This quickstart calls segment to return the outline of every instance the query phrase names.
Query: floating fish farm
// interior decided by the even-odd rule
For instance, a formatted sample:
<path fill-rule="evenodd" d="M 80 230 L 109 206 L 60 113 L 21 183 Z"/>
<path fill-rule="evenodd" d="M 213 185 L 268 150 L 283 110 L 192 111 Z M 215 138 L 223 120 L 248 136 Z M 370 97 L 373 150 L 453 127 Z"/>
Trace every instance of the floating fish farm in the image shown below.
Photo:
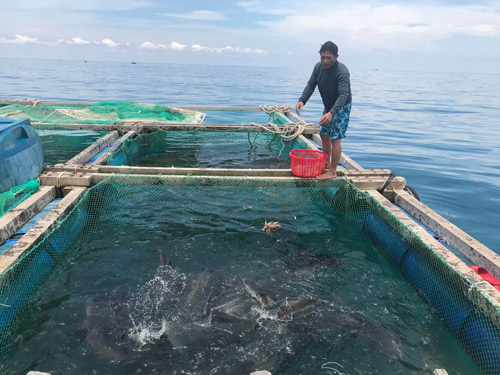
<path fill-rule="evenodd" d="M 317 127 L 294 115 L 288 106 L 250 107 L 173 107 L 125 102 L 87 103 L 0 99 L 0 375 L 21 374 L 37 371 L 52 374 L 80 373 L 111 374 L 365 374 L 500 374 L 500 256 L 420 202 L 417 193 L 388 169 L 366 169 L 343 153 L 335 179 L 302 178 L 291 172 L 290 159 L 295 150 L 322 151 Z"/>

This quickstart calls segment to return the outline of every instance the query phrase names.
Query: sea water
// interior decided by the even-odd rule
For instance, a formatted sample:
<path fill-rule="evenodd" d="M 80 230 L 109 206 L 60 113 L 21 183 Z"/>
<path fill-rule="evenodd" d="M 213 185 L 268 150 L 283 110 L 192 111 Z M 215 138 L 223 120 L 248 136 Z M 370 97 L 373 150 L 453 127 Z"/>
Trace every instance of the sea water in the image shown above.
<path fill-rule="evenodd" d="M 32 299 L 29 315 L 9 344 L 15 348 L 0 362 L 0 374 L 23 375 L 32 369 L 57 374 L 193 374 L 247 374 L 256 370 L 269 370 L 273 375 L 326 374 L 426 374 L 443 367 L 452 375 L 480 375 L 479 370 L 429 305 L 424 303 L 407 281 L 377 253 L 351 220 L 331 209 L 331 197 L 321 188 L 299 188 L 208 186 L 118 186 L 120 199 L 101 198 L 106 203 L 88 211 L 97 221 L 86 239 L 67 251 L 67 255 Z M 302 313 L 280 316 L 278 311 L 294 301 L 310 304 Z M 268 296 L 275 304 L 265 307 L 255 299 L 252 291 Z M 279 222 L 280 226 L 271 233 L 263 232 L 266 222 Z"/>
<path fill-rule="evenodd" d="M 424 203 L 494 251 L 500 253 L 500 141 L 500 74 L 389 71 L 374 70 L 370 71 L 351 71 L 353 106 L 349 129 L 343 142 L 343 151 L 365 168 L 386 168 L 407 179 L 407 184 L 416 189 Z M 12 59 L 1 58 L 0 63 L 0 83 L 3 98 L 28 98 L 69 101 L 96 101 L 127 100 L 174 105 L 243 106 L 274 105 L 295 105 L 310 75 L 312 68 L 279 68 L 138 63 L 134 64 L 113 62 Z M 301 113 L 305 121 L 317 123 L 323 110 L 317 90 Z M 241 113 L 227 113 L 210 118 L 207 114 L 206 122 L 244 123 L 249 121 L 266 122 L 265 118 L 246 117 Z"/>

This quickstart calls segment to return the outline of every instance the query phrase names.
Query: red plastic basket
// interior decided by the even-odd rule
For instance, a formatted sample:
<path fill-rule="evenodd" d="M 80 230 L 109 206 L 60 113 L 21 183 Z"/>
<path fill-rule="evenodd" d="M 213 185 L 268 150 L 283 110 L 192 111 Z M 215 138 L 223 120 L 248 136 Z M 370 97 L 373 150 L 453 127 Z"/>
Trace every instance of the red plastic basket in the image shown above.
<path fill-rule="evenodd" d="M 325 167 L 326 159 L 328 155 L 322 151 L 310 150 L 299 150 L 295 149 L 290 151 L 289 155 L 291 159 L 291 169 L 293 174 L 299 177 L 315 177 L 321 174 Z"/>

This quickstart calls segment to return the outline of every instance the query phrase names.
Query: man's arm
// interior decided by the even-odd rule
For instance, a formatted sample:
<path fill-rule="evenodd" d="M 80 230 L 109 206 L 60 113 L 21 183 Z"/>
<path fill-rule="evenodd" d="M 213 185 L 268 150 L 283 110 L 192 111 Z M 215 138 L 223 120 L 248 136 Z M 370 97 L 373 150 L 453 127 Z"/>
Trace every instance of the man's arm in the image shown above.
<path fill-rule="evenodd" d="M 349 96 L 349 73 L 340 73 L 337 80 L 338 86 L 338 95 L 337 99 L 332 107 L 329 112 L 334 116 L 339 112 L 346 103 Z"/>
<path fill-rule="evenodd" d="M 318 82 L 317 81 L 316 67 L 315 67 L 308 82 L 301 95 L 298 102 L 302 102 L 305 106 L 306 103 L 313 93 L 316 87 Z"/>

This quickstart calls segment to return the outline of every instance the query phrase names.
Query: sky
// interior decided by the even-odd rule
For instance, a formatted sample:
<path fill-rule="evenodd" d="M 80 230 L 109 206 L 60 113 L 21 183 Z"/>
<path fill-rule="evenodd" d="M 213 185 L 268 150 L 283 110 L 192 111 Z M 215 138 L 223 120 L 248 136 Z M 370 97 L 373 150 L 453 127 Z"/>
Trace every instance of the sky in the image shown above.
<path fill-rule="evenodd" d="M 265 1 L 255 0 L 229 1 L 185 0 L 179 1 L 161 0 L 0 0 L 0 57 L 174 63 L 268 66 L 309 66 L 319 60 L 318 51 L 322 43 L 330 39 L 339 46 L 339 60 L 352 69 L 363 69 L 500 73 L 500 0 L 473 1 L 454 0 L 362 1 L 355 0 Z"/>

